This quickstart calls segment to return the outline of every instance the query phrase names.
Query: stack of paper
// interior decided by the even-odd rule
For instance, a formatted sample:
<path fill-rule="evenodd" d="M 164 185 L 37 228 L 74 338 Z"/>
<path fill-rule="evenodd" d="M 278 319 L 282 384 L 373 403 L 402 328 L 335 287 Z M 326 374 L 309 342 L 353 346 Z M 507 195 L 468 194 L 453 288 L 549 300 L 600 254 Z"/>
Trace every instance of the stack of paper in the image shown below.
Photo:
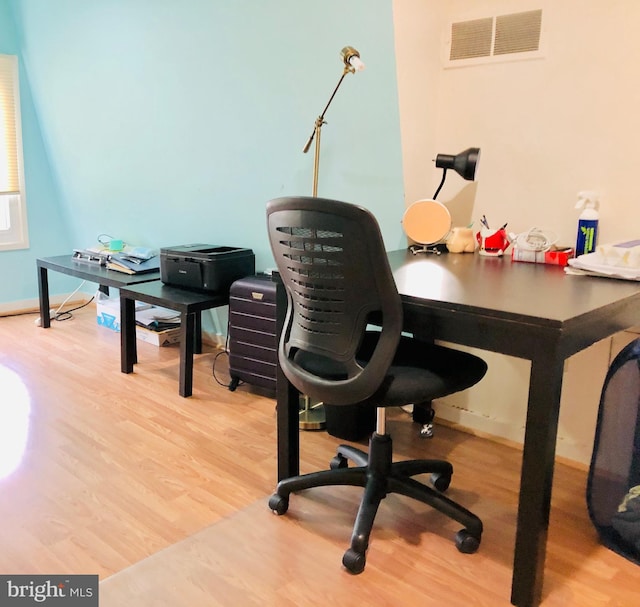
<path fill-rule="evenodd" d="M 180 313 L 161 307 L 153 306 L 148 309 L 136 312 L 136 323 L 137 325 L 153 331 L 162 331 L 180 326 Z"/>
<path fill-rule="evenodd" d="M 158 256 L 145 260 L 133 257 L 124 253 L 116 253 L 109 256 L 106 268 L 129 274 L 136 274 L 150 272 L 159 270 L 160 264 L 160 260 Z"/>
<path fill-rule="evenodd" d="M 598 246 L 597 251 L 606 265 L 636 269 L 640 269 L 640 240 L 635 240 L 617 244 Z"/>
<path fill-rule="evenodd" d="M 569 266 L 564 270 L 568 273 L 587 274 L 627 280 L 640 280 L 640 239 L 616 244 L 598 246 L 594 253 L 585 254 L 569 260 Z"/>

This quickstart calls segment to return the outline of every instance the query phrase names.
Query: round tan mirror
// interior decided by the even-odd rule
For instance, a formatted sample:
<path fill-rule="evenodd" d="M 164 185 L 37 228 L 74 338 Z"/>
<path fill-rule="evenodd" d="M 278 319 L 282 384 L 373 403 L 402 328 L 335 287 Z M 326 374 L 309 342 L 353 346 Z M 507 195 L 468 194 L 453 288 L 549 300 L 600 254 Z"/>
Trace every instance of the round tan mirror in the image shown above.
<path fill-rule="evenodd" d="M 450 212 L 442 203 L 432 199 L 423 199 L 415 202 L 408 207 L 403 216 L 402 223 L 404 231 L 409 238 L 419 245 L 410 247 L 413 253 L 430 250 L 428 247 L 443 242 L 451 229 L 452 223 Z"/>

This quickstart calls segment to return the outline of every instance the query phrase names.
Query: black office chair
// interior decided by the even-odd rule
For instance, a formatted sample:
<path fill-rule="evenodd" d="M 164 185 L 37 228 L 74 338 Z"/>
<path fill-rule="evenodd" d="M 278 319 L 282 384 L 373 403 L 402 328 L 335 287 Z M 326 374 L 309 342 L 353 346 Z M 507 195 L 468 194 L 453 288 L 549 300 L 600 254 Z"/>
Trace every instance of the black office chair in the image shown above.
<path fill-rule="evenodd" d="M 278 350 L 279 362 L 286 377 L 299 391 L 315 400 L 337 406 L 364 403 L 377 408 L 377 425 L 369 443 L 369 454 L 349 445 L 340 445 L 329 469 L 281 480 L 268 505 L 279 516 L 287 511 L 290 493 L 319 486 L 340 485 L 365 487 L 349 546 L 341 562 L 354 575 L 364 570 L 370 535 L 379 503 L 388 493 L 398 493 L 426 503 L 465 526 L 456 534 L 456 545 L 461 552 L 472 553 L 479 548 L 483 525 L 478 517 L 443 495 L 449 485 L 453 471 L 451 464 L 438 460 L 413 460 L 392 463 L 392 441 L 385 428 L 385 407 L 425 402 L 468 388 L 478 382 L 488 369 L 483 360 L 470 354 L 401 335 L 403 324 L 402 304 L 388 262 L 377 221 L 367 209 L 339 201 L 307 197 L 288 197 L 270 201 L 267 205 L 268 232 L 277 267 L 288 296 L 288 310 Z M 411 477 L 430 472 L 434 488 L 420 483 Z M 350 459 L 357 467 L 348 467 Z"/>

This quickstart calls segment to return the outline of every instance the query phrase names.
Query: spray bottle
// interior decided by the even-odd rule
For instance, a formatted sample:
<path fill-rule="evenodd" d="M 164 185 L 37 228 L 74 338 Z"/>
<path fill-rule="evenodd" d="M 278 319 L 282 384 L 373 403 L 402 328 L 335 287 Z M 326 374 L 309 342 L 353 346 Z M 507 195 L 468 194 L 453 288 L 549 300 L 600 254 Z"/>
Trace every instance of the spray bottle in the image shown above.
<path fill-rule="evenodd" d="M 575 209 L 583 209 L 579 217 L 578 223 L 576 247 L 576 256 L 591 253 L 595 251 L 596 246 L 599 216 L 598 209 L 599 205 L 598 198 L 598 193 L 593 191 L 582 191 L 578 193 L 578 200 Z"/>

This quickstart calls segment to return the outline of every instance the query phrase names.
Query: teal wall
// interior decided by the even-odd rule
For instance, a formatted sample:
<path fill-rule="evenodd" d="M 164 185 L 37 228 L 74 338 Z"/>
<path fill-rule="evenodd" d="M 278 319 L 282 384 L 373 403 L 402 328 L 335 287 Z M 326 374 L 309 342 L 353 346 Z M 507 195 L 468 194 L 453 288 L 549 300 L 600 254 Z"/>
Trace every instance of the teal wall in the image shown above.
<path fill-rule="evenodd" d="M 55 180 L 50 170 L 46 147 L 43 143 L 39 121 L 35 109 L 29 80 L 25 72 L 22 54 L 16 35 L 16 30 L 8 0 L 0 0 L 0 53 L 17 55 L 19 59 L 19 76 L 23 143 L 25 162 L 25 174 L 30 244 L 30 249 L 23 251 L 0 251 L 0 303 L 34 299 L 37 293 L 36 281 L 37 277 L 35 261 L 37 257 L 63 253 L 70 250 L 73 240 L 69 223 L 64 216 L 64 210 L 61 204 Z M 60 275 L 51 278 L 51 292 L 64 292 L 74 288 L 74 283 L 67 277 Z"/>
<path fill-rule="evenodd" d="M 388 249 L 406 246 L 400 223 L 404 201 L 391 0 L 314 0 L 46 0 L 0 0 L 0 33 L 13 28 L 6 8 L 11 7 L 15 28 L 15 50 L 24 62 L 22 97 L 31 248 L 22 252 L 0 253 L 0 271 L 4 277 L 16 261 L 23 270 L 17 281 L 0 281 L 0 303 L 37 296 L 35 262 L 37 256 L 69 252 L 75 246 L 94 245 L 98 234 L 106 233 L 132 244 L 158 247 L 198 242 L 254 248 L 258 270 L 273 265 L 265 230 L 264 205 L 268 199 L 283 195 L 312 194 L 313 147 L 306 156 L 301 150 L 342 73 L 341 48 L 347 44 L 358 48 L 368 69 L 346 77 L 328 112 L 322 132 L 319 195 L 351 201 L 370 208 L 379 219 Z"/>

